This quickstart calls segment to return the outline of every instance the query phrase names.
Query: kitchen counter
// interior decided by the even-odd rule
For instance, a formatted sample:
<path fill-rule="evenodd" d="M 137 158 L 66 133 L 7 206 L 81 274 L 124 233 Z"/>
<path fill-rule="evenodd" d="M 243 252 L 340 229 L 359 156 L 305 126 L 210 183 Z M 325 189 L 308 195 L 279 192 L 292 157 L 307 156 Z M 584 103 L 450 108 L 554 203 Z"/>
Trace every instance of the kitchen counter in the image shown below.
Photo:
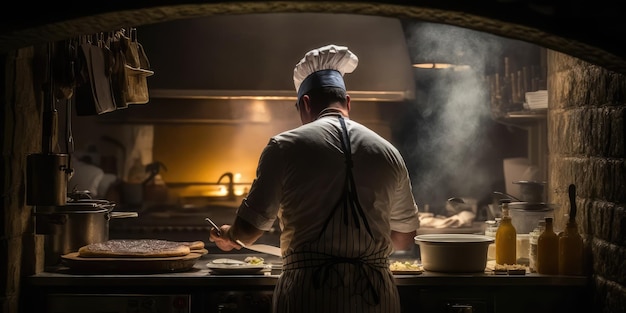
<path fill-rule="evenodd" d="M 64 307 L 75 302 L 95 303 L 99 301 L 104 303 L 119 302 L 120 309 L 110 309 L 106 312 L 126 312 L 130 303 L 135 303 L 139 300 L 119 300 L 130 297 L 148 297 L 151 302 L 162 301 L 174 301 L 159 299 L 165 297 L 175 297 L 176 302 L 186 302 L 188 310 L 154 311 L 159 312 L 213 312 L 228 307 L 230 312 L 270 312 L 273 290 L 281 270 L 277 263 L 270 271 L 241 275 L 217 275 L 205 267 L 211 259 L 204 255 L 191 270 L 178 273 L 146 274 L 73 274 L 67 268 L 59 267 L 28 277 L 26 281 L 29 294 L 35 295 L 39 301 L 32 301 L 33 311 L 42 312 L 85 312 L 85 306 L 73 310 Z M 532 273 L 524 275 L 497 275 L 489 272 L 468 274 L 450 274 L 425 271 L 417 275 L 395 275 L 404 312 L 449 312 L 470 307 L 476 312 L 554 312 L 587 308 L 590 298 L 588 277 L 543 275 Z M 269 257 L 265 262 L 274 265 L 276 260 Z M 45 303 L 54 303 L 56 307 L 45 307 Z M 211 258 L 225 255 L 215 255 Z"/>
<path fill-rule="evenodd" d="M 154 285 L 165 286 L 202 286 L 223 285 L 227 281 L 229 285 L 243 285 L 274 286 L 278 278 L 280 269 L 258 274 L 238 274 L 232 275 L 214 274 L 208 269 L 204 267 L 205 262 L 199 262 L 190 271 L 176 273 L 142 274 L 73 274 L 66 268 L 61 267 L 52 271 L 44 272 L 28 277 L 29 284 L 36 286 L 83 286 L 88 285 L 109 286 L 119 285 L 130 286 Z M 431 272 L 425 271 L 418 275 L 404 274 L 395 276 L 397 285 L 402 286 L 503 286 L 586 286 L 589 282 L 589 278 L 582 276 L 570 276 L 544 275 L 533 273 L 522 275 L 497 275 L 488 272 L 482 273 L 454 274 Z"/>

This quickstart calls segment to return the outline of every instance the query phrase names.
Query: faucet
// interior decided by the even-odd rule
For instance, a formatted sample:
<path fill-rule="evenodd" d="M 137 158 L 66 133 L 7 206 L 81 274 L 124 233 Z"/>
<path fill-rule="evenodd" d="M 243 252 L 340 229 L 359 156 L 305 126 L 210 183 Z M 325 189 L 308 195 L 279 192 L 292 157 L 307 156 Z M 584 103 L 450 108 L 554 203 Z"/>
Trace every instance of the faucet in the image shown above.
<path fill-rule="evenodd" d="M 233 173 L 229 172 L 225 172 L 227 173 L 222 174 L 218 180 L 217 183 L 219 185 L 224 177 L 228 177 L 229 180 L 227 190 L 227 196 L 228 200 L 236 200 L 236 197 L 234 192 L 234 188 Z"/>

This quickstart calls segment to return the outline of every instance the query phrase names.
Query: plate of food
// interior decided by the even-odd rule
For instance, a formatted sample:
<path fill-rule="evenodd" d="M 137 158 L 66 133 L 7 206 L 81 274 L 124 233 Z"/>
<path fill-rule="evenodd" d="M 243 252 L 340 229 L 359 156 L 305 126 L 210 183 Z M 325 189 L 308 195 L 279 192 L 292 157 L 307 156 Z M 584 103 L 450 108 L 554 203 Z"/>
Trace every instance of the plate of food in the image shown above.
<path fill-rule="evenodd" d="M 513 265 L 505 264 L 503 265 L 499 264 L 495 264 L 493 270 L 494 274 L 499 275 L 525 275 L 527 272 L 528 267 L 522 264 L 511 264 Z"/>
<path fill-rule="evenodd" d="M 390 263 L 390 268 L 393 274 L 400 275 L 419 275 L 424 271 L 422 266 L 416 261 L 394 261 Z"/>
<path fill-rule="evenodd" d="M 224 258 L 216 259 L 206 264 L 206 267 L 210 269 L 212 273 L 219 274 L 237 275 L 246 274 L 259 274 L 271 270 L 271 265 L 265 263 L 263 259 L 259 257 L 246 257 L 243 261 L 234 259 Z"/>

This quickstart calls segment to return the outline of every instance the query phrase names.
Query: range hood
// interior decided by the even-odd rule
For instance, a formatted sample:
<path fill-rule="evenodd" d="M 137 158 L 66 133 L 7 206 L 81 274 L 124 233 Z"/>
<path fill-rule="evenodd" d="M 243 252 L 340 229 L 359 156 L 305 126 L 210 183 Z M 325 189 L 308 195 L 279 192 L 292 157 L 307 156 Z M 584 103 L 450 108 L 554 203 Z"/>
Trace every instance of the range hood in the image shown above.
<path fill-rule="evenodd" d="M 363 15 L 312 13 L 273 13 L 215 16 L 186 19 L 141 26 L 137 28 L 138 41 L 143 45 L 155 74 L 149 78 L 150 98 L 162 99 L 238 99 L 295 100 L 296 96 L 292 76 L 294 66 L 307 51 L 327 44 L 346 45 L 359 57 L 359 65 L 354 72 L 345 76 L 346 85 L 353 101 L 401 101 L 414 98 L 415 84 L 409 53 L 401 23 L 398 19 Z"/>

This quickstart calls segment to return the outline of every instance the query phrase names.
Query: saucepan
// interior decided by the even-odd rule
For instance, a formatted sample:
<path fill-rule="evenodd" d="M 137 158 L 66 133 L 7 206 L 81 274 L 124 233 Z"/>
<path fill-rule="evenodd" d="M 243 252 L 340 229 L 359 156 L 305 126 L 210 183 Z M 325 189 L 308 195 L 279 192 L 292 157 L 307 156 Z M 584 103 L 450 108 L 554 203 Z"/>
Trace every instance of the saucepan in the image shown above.
<path fill-rule="evenodd" d="M 514 202 L 518 202 L 539 203 L 544 202 L 544 188 L 545 182 L 531 181 L 515 181 L 514 184 L 518 184 L 520 187 L 520 196 L 519 198 L 507 193 L 496 191 L 493 192 L 494 199 L 509 199 Z"/>
<path fill-rule="evenodd" d="M 67 203 L 66 205 L 53 207 L 51 209 L 34 212 L 36 229 L 36 233 L 44 235 L 45 265 L 55 265 L 60 263 L 62 255 L 76 251 L 81 247 L 88 244 L 107 241 L 109 238 L 109 220 L 112 218 L 125 218 L 138 216 L 137 212 L 112 212 L 116 204 L 103 200 L 96 200 L 86 199 Z"/>
<path fill-rule="evenodd" d="M 518 184 L 520 187 L 520 197 L 522 202 L 537 203 L 544 202 L 544 186 L 547 182 L 531 181 L 517 181 L 513 184 Z"/>

